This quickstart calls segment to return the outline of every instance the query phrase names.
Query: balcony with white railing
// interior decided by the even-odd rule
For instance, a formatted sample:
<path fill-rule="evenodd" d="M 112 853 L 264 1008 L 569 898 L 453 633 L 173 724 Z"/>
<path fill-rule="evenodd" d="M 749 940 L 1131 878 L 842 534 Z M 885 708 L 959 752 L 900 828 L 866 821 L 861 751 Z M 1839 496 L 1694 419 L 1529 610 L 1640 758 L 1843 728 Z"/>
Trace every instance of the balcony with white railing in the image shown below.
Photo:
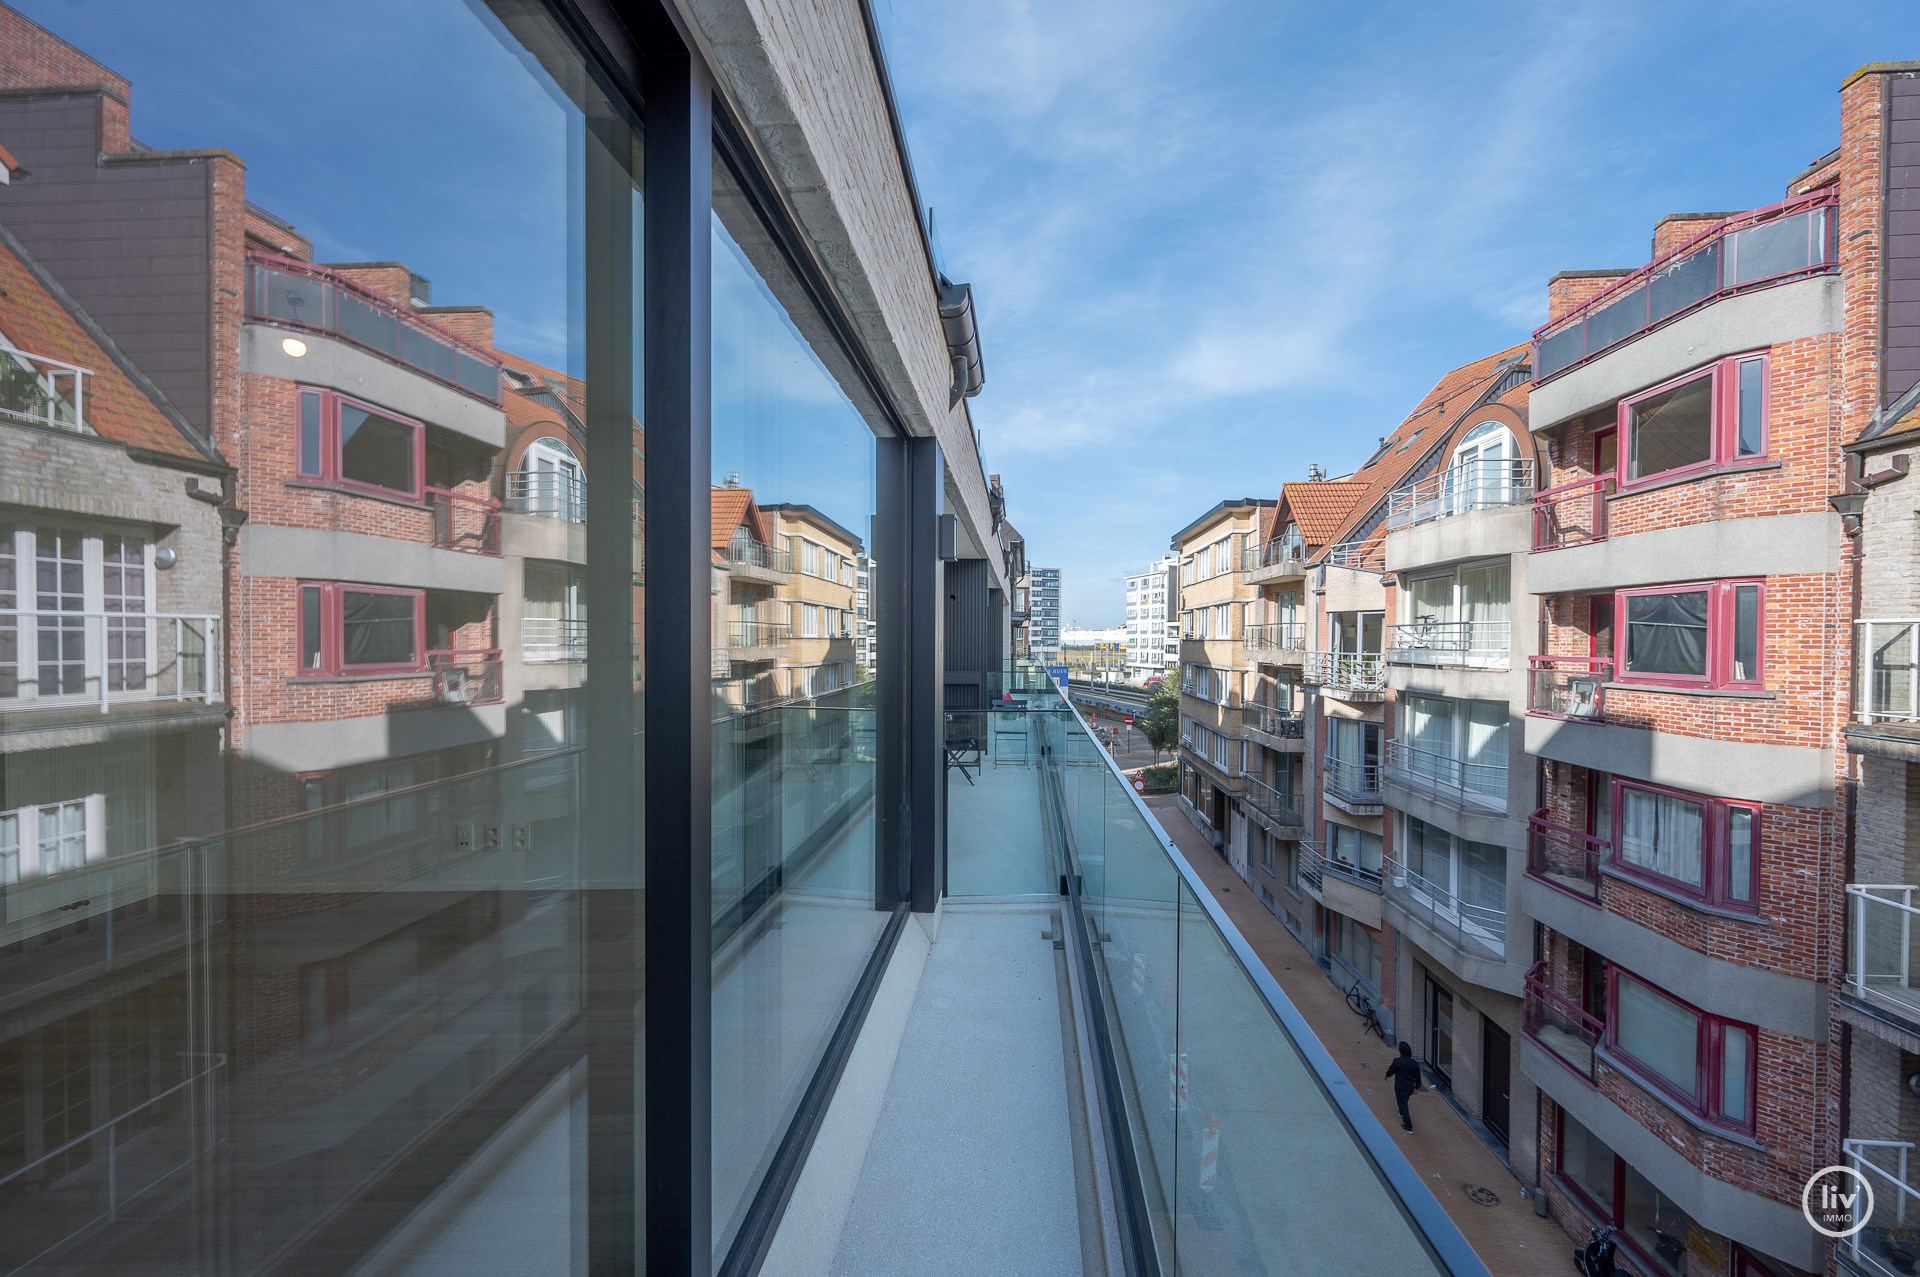
<path fill-rule="evenodd" d="M 1384 657 L 1378 653 L 1312 651 L 1305 654 L 1302 665 L 1302 682 L 1322 687 L 1324 692 L 1350 701 L 1377 701 L 1383 699 L 1386 689 L 1386 665 Z"/>
<path fill-rule="evenodd" d="M 1914 1231 L 1920 1223 L 1920 1184 L 1915 1183 L 1916 1172 L 1920 1172 L 1920 1158 L 1915 1157 L 1915 1143 L 1897 1140 L 1847 1139 L 1843 1141 L 1843 1160 L 1872 1188 L 1872 1210 L 1862 1227 L 1834 1245 L 1849 1269 L 1876 1277 L 1909 1277 L 1916 1269 L 1916 1258 L 1920 1258 L 1920 1240 Z M 1845 1231 L 1853 1222 L 1850 1218 L 1822 1221 L 1835 1232 Z"/>
<path fill-rule="evenodd" d="M 587 621 L 582 617 L 541 617 L 529 616 L 522 619 L 522 659 L 529 663 L 576 662 L 586 660 L 587 640 Z"/>
<path fill-rule="evenodd" d="M 1530 502 L 1534 493 L 1533 462 L 1528 459 L 1482 459 L 1460 462 L 1389 494 L 1386 525 L 1390 532 L 1478 511 L 1510 507 Z"/>
<path fill-rule="evenodd" d="M 1261 544 L 1246 547 L 1242 552 L 1240 570 L 1247 584 L 1259 584 L 1271 581 L 1303 577 L 1306 571 L 1305 549 L 1301 538 L 1296 535 L 1291 537 L 1282 536 Z"/>
<path fill-rule="evenodd" d="M 793 636 L 791 624 L 782 621 L 742 620 L 729 623 L 726 629 L 729 653 L 732 660 L 763 660 L 777 658 L 791 641 Z"/>
<path fill-rule="evenodd" d="M 1920 900 L 1915 900 L 1920 887 L 1909 885 L 1850 884 L 1846 887 L 1848 918 L 1846 993 L 1861 1002 L 1894 1012 L 1912 1024 L 1920 1027 Z"/>
<path fill-rule="evenodd" d="M 774 548 L 750 539 L 737 539 L 728 546 L 725 555 L 727 572 L 732 579 L 758 581 L 770 584 L 786 584 L 793 570 L 792 552 Z"/>
<path fill-rule="evenodd" d="M 1837 194 L 1831 188 L 1725 218 L 1535 332 L 1532 362 L 1537 384 L 1542 384 L 1631 342 L 1649 332 L 1725 298 L 1837 270 Z"/>
<path fill-rule="evenodd" d="M 1385 537 L 1377 535 L 1331 546 L 1322 554 L 1321 561 L 1327 567 L 1377 574 L 1385 573 Z"/>
<path fill-rule="evenodd" d="M 1505 669 L 1510 666 L 1511 624 L 1507 619 L 1480 621 L 1440 620 L 1429 616 L 1389 627 L 1385 659 L 1391 664 L 1436 667 L 1483 669 Z"/>
<path fill-rule="evenodd" d="M 65 361 L 0 345 L 0 420 L 78 432 L 84 428 L 87 421 L 84 398 L 91 371 Z"/>
<path fill-rule="evenodd" d="M 1507 912 L 1504 906 L 1504 882 L 1497 887 L 1502 904 L 1469 901 L 1438 879 L 1410 868 L 1398 857 L 1385 860 L 1385 893 L 1388 899 L 1457 950 L 1497 958 L 1504 957 L 1506 950 Z"/>
<path fill-rule="evenodd" d="M 165 702 L 210 704 L 221 697 L 219 617 L 208 615 L 134 612 L 0 609 L 0 716 L 78 708 L 108 713 L 121 704 Z"/>
<path fill-rule="evenodd" d="M 1855 719 L 1861 723 L 1920 723 L 1920 636 L 1920 619 L 1869 619 L 1855 622 L 1856 653 Z"/>
<path fill-rule="evenodd" d="M 522 469 L 508 472 L 506 479 L 506 509 L 515 513 L 562 520 L 571 523 L 583 523 L 586 516 L 586 484 L 583 478 L 548 469 Z"/>
<path fill-rule="evenodd" d="M 1304 839 L 1297 842 L 1294 853 L 1296 878 L 1302 887 L 1317 899 L 1324 893 L 1325 860 L 1317 841 Z"/>
<path fill-rule="evenodd" d="M 1427 795 L 1463 811 L 1503 814 L 1508 810 L 1508 765 L 1506 757 L 1479 761 L 1419 746 L 1401 737 L 1386 743 L 1386 775 L 1391 783 Z"/>
<path fill-rule="evenodd" d="M 1601 1020 L 1581 1007 L 1576 1001 L 1554 987 L 1548 963 L 1542 960 L 1527 973 L 1524 984 L 1523 1029 L 1524 1035 L 1590 1086 L 1596 1084 L 1596 1050 L 1604 1036 L 1605 1026 Z"/>

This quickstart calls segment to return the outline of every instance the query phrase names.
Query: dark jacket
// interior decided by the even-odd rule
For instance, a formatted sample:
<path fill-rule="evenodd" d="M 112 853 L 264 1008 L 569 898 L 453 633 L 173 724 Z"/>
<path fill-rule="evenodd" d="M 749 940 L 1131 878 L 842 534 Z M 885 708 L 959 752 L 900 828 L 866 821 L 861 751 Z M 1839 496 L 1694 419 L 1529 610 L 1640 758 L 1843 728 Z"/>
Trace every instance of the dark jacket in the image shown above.
<path fill-rule="evenodd" d="M 1413 1058 L 1401 1056 L 1394 1059 L 1387 1068 L 1385 1076 L 1393 1081 L 1397 1093 L 1410 1093 L 1423 1089 L 1422 1076 L 1418 1064 Z"/>

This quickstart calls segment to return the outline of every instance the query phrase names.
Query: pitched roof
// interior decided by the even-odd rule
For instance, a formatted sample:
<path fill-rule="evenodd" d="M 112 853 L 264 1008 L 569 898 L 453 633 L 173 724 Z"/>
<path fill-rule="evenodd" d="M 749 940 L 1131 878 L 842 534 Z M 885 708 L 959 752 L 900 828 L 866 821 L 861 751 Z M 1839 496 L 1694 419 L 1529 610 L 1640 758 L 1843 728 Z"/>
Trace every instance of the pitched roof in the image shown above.
<path fill-rule="evenodd" d="M 1409 473 L 1459 426 L 1469 410 L 1479 406 L 1481 395 L 1512 367 L 1512 361 L 1525 358 L 1529 346 L 1523 342 L 1455 368 L 1441 378 L 1381 446 L 1349 479 L 1355 489 L 1348 511 L 1339 520 L 1327 545 L 1360 538 L 1371 530 L 1366 521 L 1384 502 L 1388 493 L 1401 484 Z M 1498 402 L 1509 402 L 1515 391 L 1509 390 Z M 1524 405 L 1525 387 L 1518 387 L 1519 402 Z"/>
<path fill-rule="evenodd" d="M 735 531 L 744 524 L 755 541 L 763 545 L 769 542 L 764 522 L 750 490 L 746 488 L 716 486 L 711 488 L 711 549 L 717 555 L 723 554 L 731 544 Z"/>
<path fill-rule="evenodd" d="M 1366 484 L 1346 481 L 1309 481 L 1283 484 L 1281 500 L 1293 522 L 1299 524 L 1304 544 L 1315 547 L 1326 545 L 1366 488 Z"/>
<path fill-rule="evenodd" d="M 8 231 L 0 225 L 0 332 L 17 350 L 88 369 L 83 392 L 83 424 L 94 434 L 129 447 L 200 462 L 221 460 L 214 448 L 197 436 L 181 414 Z"/>

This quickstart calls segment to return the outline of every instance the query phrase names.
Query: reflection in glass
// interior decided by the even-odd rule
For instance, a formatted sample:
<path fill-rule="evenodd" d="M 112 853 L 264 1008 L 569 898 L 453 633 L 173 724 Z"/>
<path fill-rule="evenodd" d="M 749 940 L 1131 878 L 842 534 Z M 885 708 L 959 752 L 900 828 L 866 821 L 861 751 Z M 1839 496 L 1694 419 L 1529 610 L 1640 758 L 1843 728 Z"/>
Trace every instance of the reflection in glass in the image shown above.
<path fill-rule="evenodd" d="M 886 914 L 875 909 L 875 710 L 870 672 L 858 660 L 864 620 L 856 608 L 856 582 L 869 553 L 866 537 L 874 509 L 875 437 L 794 321 L 804 295 L 730 173 L 722 165 L 715 173 L 712 269 L 712 590 L 713 1210 L 715 1255 L 724 1254 L 881 933 Z"/>

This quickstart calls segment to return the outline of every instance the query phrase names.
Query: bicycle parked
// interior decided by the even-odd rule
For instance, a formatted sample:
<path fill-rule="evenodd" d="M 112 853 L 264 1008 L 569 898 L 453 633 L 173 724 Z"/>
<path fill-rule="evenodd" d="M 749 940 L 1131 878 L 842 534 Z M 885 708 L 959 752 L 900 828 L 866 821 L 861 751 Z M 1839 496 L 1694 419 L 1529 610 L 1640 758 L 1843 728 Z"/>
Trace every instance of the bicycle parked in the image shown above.
<path fill-rule="evenodd" d="M 1372 1002 L 1365 990 L 1362 982 L 1356 981 L 1347 992 L 1346 999 L 1349 1006 L 1364 1022 L 1364 1027 L 1379 1036 L 1384 1043 L 1386 1039 L 1386 1033 Z"/>

